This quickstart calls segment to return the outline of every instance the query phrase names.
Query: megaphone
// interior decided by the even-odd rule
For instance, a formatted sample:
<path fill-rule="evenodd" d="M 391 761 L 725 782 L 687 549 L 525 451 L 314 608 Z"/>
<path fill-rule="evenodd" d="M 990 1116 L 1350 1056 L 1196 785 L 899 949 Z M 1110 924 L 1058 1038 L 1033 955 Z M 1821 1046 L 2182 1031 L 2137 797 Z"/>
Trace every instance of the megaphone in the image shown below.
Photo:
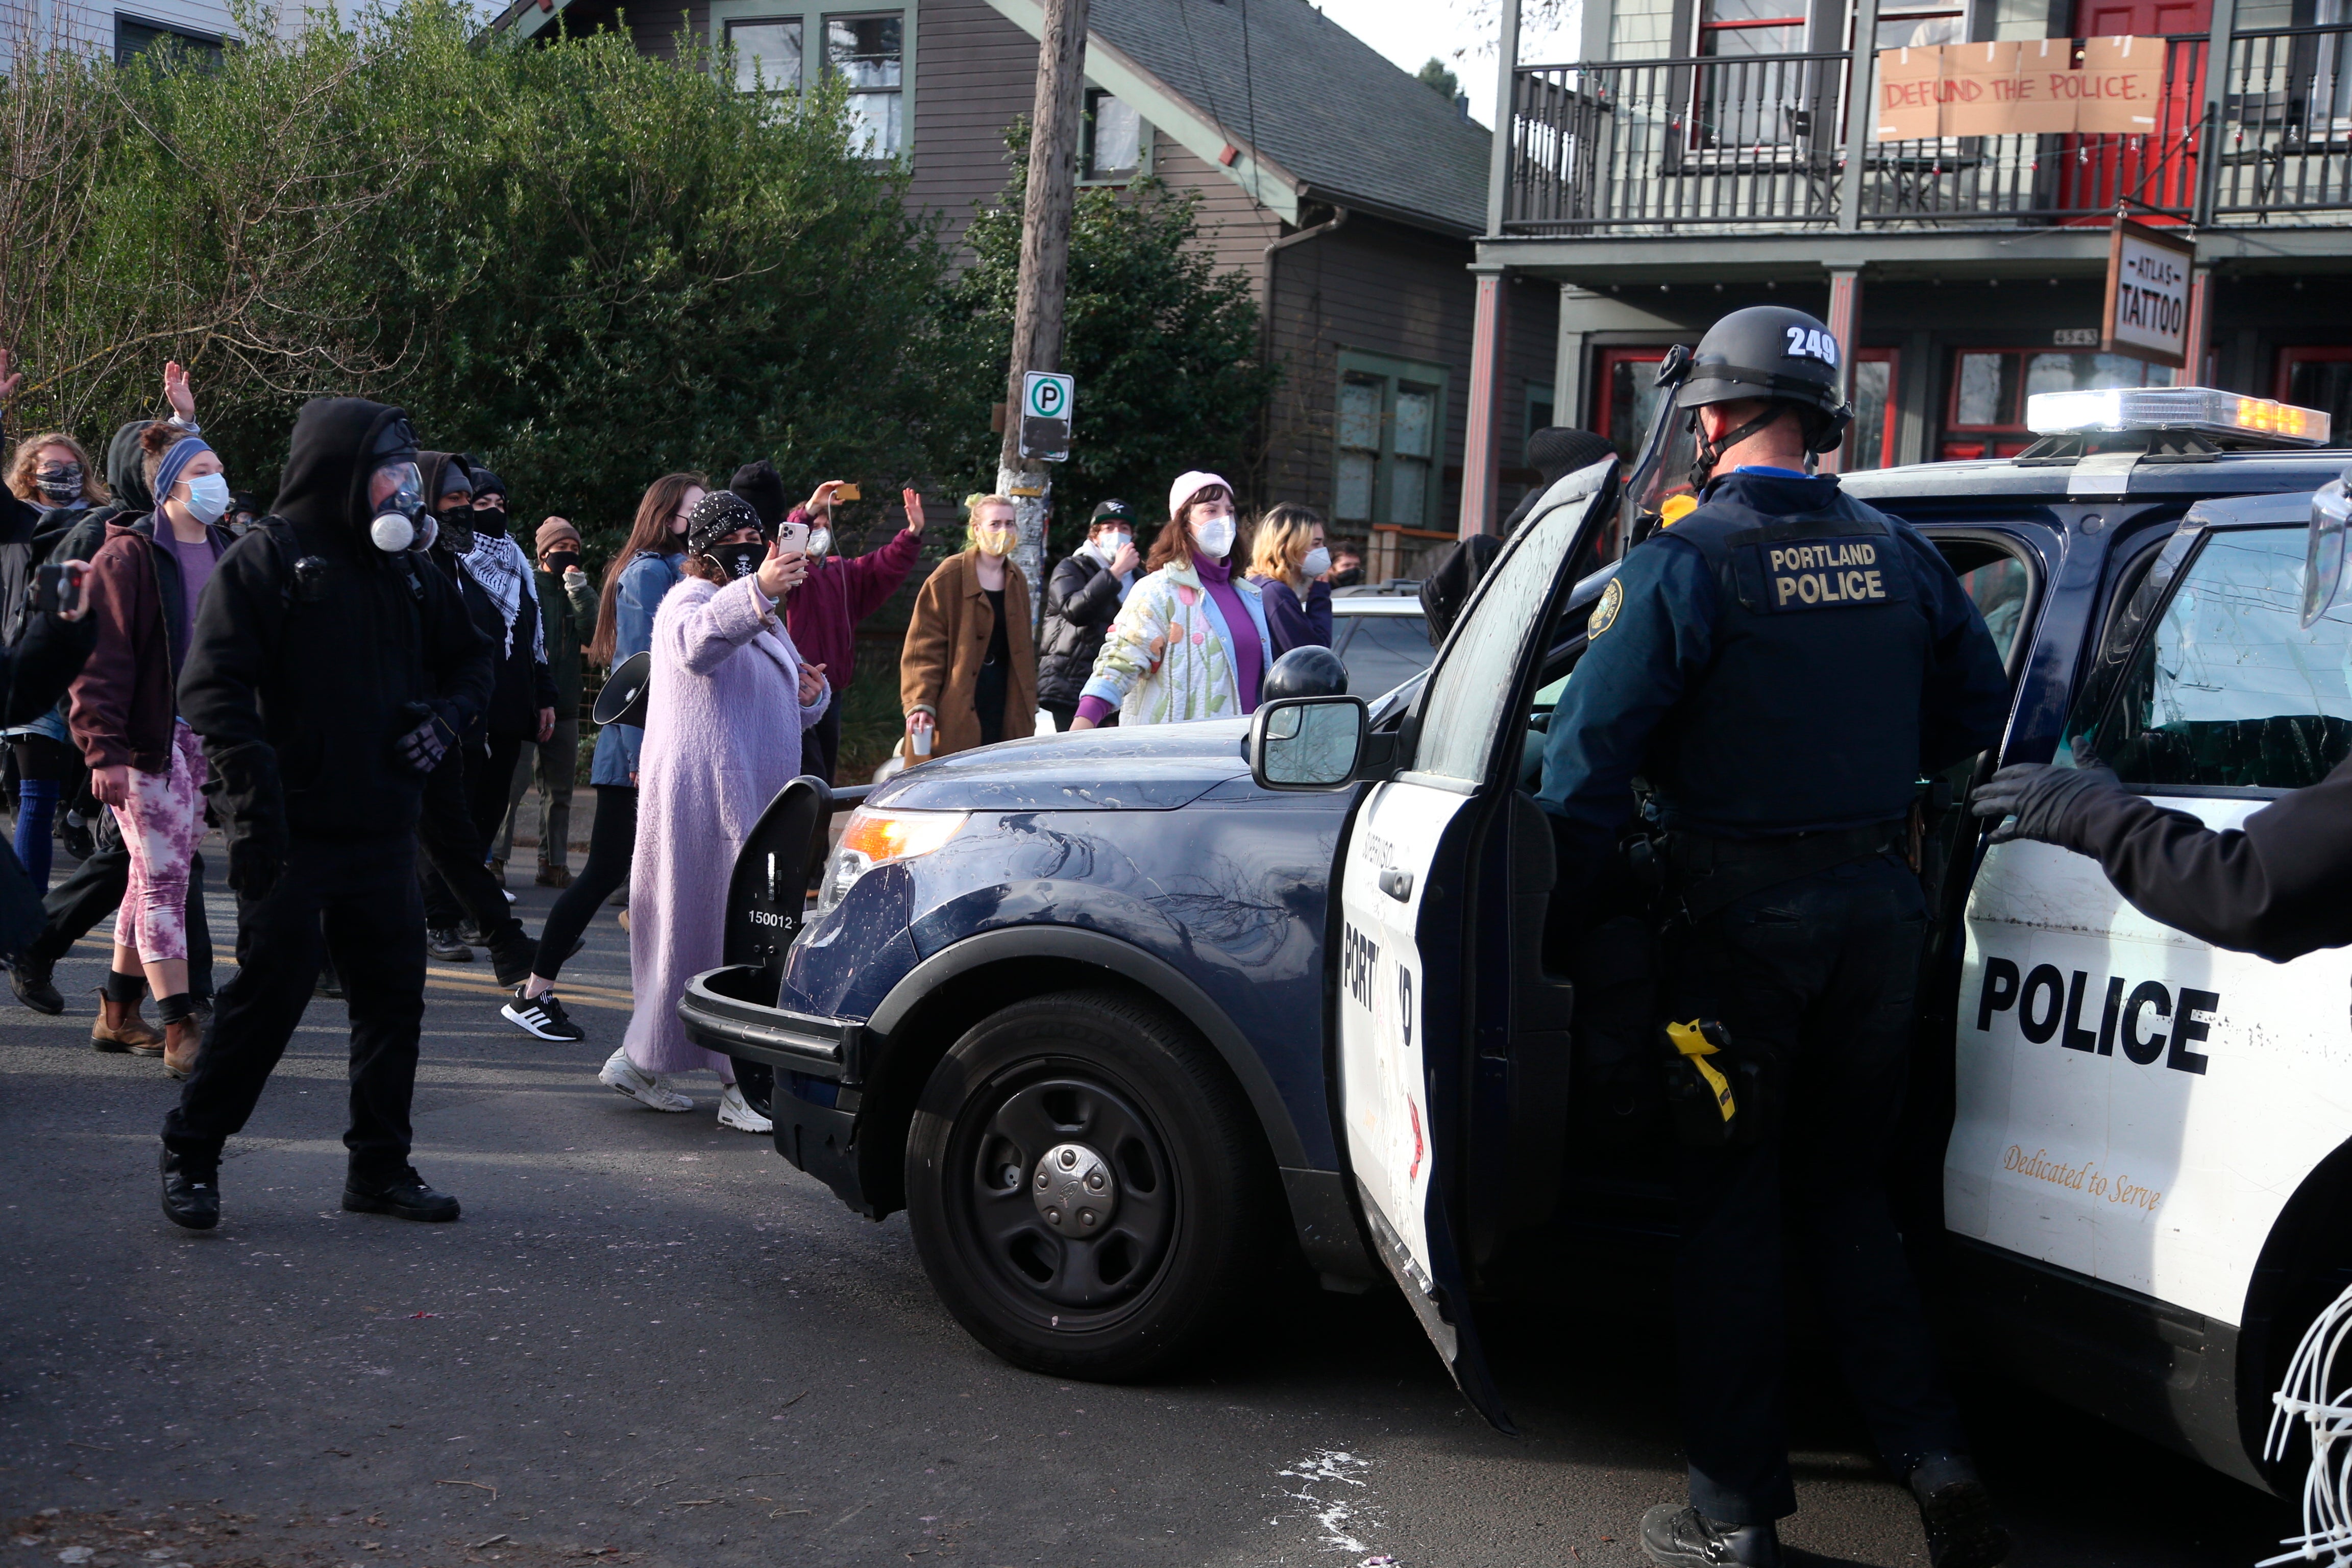
<path fill-rule="evenodd" d="M 612 670 L 596 700 L 593 711 L 593 721 L 600 727 L 618 723 L 643 727 L 647 710 L 652 663 L 649 649 L 631 655 Z"/>

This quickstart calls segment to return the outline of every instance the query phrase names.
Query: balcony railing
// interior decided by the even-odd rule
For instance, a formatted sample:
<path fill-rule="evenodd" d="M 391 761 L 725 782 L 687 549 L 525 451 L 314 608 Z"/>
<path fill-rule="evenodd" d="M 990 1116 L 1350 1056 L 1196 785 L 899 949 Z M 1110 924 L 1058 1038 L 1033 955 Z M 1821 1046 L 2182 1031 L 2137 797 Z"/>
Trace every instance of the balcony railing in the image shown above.
<path fill-rule="evenodd" d="M 2130 135 L 2030 133 L 1879 142 L 1852 136 L 1853 59 L 1842 52 L 1531 66 L 1517 69 L 1505 232 L 1529 236 L 1776 229 L 1880 229 L 1947 226 L 2015 226 L 2100 223 L 2119 207 L 2206 225 L 2352 223 L 2352 25 L 2243 31 L 2233 36 L 2219 91 L 2208 92 L 2205 36 L 2168 38 L 2162 95 L 2152 132 Z"/>

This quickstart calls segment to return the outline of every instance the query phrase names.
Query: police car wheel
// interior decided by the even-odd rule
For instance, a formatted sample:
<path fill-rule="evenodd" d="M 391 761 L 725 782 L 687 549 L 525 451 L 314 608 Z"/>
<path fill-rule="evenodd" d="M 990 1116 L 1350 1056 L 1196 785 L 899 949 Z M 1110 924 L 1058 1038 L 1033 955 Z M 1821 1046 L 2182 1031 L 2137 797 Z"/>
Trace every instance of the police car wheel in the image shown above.
<path fill-rule="evenodd" d="M 930 1077 L 911 1122 L 905 1169 L 913 1239 L 936 1290 L 970 1333 L 1005 1361 L 1053 1375 L 1112 1380 L 1142 1376 L 1180 1356 L 1238 1302 L 1253 1279 L 1279 1199 L 1265 1148 L 1238 1087 L 1188 1028 L 1155 1007 L 1114 992 L 1071 992 L 1026 1000 L 991 1016 L 955 1043 Z"/>

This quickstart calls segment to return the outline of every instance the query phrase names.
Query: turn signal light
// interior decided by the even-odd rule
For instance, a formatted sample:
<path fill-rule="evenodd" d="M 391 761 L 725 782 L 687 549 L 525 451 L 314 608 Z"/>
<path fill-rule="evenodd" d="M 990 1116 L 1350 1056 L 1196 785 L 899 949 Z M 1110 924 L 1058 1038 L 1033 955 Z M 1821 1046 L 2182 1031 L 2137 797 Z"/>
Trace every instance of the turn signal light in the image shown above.
<path fill-rule="evenodd" d="M 947 843 L 968 822 L 968 813 L 911 810 L 869 810 L 860 807 L 852 816 L 826 867 L 820 889 L 818 906 L 820 912 L 835 906 L 859 878 L 879 866 L 928 855 Z"/>

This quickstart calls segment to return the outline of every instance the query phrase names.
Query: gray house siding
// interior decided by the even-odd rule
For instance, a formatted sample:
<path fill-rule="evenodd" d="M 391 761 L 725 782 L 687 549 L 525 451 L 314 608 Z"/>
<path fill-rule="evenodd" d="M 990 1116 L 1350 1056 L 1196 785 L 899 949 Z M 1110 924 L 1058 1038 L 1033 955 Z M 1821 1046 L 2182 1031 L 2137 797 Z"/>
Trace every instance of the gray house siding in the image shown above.
<path fill-rule="evenodd" d="M 1034 100 L 1037 46 L 1024 32 L 982 0 L 923 0 L 919 9 L 915 100 L 914 152 L 908 198 L 910 207 L 940 215 L 943 239 L 958 253 L 976 204 L 990 204 L 1003 191 L 1011 172 L 1003 135 L 1013 121 L 1029 116 Z"/>

